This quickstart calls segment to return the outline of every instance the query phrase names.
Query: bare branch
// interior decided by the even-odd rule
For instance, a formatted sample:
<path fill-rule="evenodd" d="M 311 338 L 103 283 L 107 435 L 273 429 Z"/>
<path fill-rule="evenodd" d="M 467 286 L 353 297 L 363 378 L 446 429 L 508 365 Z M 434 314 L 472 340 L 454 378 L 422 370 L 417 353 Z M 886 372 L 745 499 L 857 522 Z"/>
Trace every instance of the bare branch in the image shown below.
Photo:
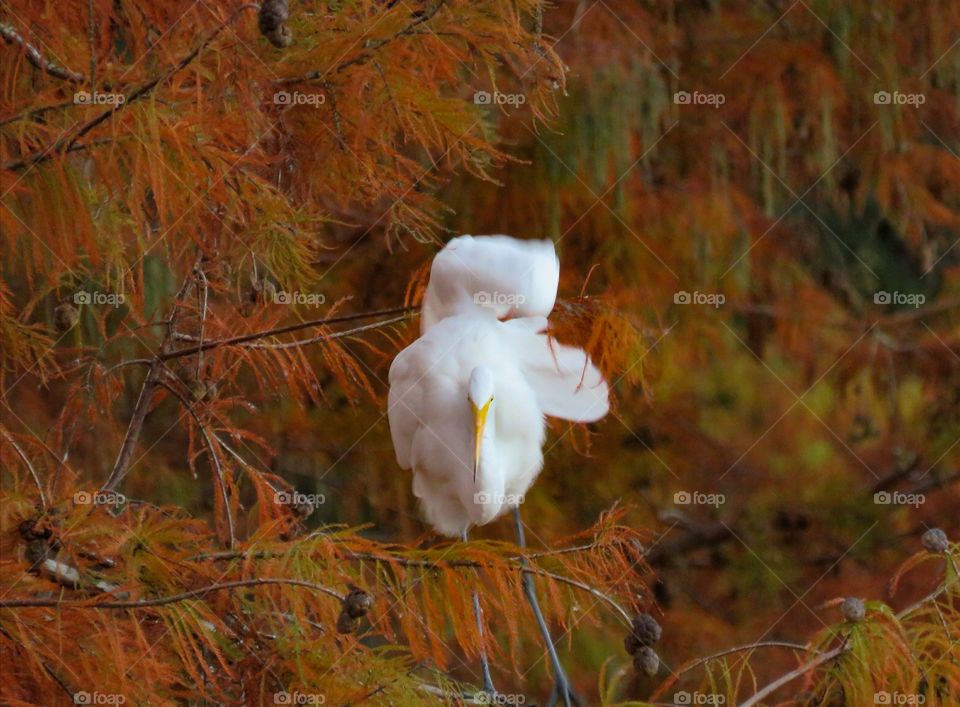
<path fill-rule="evenodd" d="M 819 654 L 819 651 L 813 649 L 808 646 L 791 642 L 783 641 L 763 641 L 755 643 L 729 648 L 710 655 L 695 660 L 681 667 L 675 671 L 671 679 L 673 682 L 681 675 L 709 662 L 733 654 L 765 648 L 782 648 L 797 651 L 802 651 L 810 653 Z"/>
<path fill-rule="evenodd" d="M 160 357 L 170 346 L 175 323 L 180 310 L 180 305 L 192 282 L 192 278 L 188 276 L 175 296 L 173 308 L 166 322 L 166 333 L 159 352 L 155 354 L 152 362 L 143 382 L 134 410 L 113 468 L 101 490 L 106 491 L 114 490 L 127 474 L 141 432 L 150 408 L 154 392 L 160 380 L 160 371 L 164 364 Z"/>
<path fill-rule="evenodd" d="M 473 560 L 463 560 L 455 559 L 442 562 L 369 553 L 346 551 L 342 557 L 352 560 L 380 562 L 408 567 L 413 567 L 434 570 L 442 565 L 451 568 L 476 569 L 493 568 L 493 565 Z M 520 563 L 522 555 L 505 558 L 512 563 L 517 563 L 512 568 L 527 574 L 542 576 L 587 592 L 606 603 L 620 615 L 628 626 L 631 624 L 631 615 L 615 600 L 603 592 L 583 582 L 533 566 L 522 566 Z M 252 558 L 259 559 L 280 558 L 282 553 L 266 552 L 258 552 L 251 554 L 245 551 L 209 553 L 192 558 L 199 560 L 224 560 Z"/>
<path fill-rule="evenodd" d="M 25 464 L 38 490 L 42 508 L 46 509 L 46 500 L 43 488 L 37 473 L 29 459 L 22 449 L 18 446 L 10 433 L 0 424 L 0 433 L 6 440 Z"/>
<path fill-rule="evenodd" d="M 840 655 L 846 646 L 841 645 L 831 650 L 821 654 L 812 660 L 787 673 L 757 692 L 750 698 L 741 704 L 740 707 L 752 707 L 784 685 Z"/>
<path fill-rule="evenodd" d="M 144 600 L 129 601 L 64 600 L 32 598 L 10 599 L 0 599 L 0 608 L 51 607 L 61 607 L 95 609 L 139 609 L 156 607 L 198 598 L 213 592 L 253 586 L 276 585 L 284 585 L 299 586 L 323 593 L 342 601 L 345 597 L 329 587 L 303 580 L 283 578 L 258 578 L 218 583 L 175 595 Z"/>
<path fill-rule="evenodd" d="M 233 548 L 236 543 L 234 524 L 224 474 L 224 470 L 220 458 L 214 445 L 214 438 L 221 442 L 214 434 L 212 438 L 205 424 L 195 410 L 192 402 L 173 387 L 160 380 L 159 384 L 176 396 L 187 411 L 195 421 L 200 429 L 205 441 L 211 459 L 211 463 L 214 473 L 224 504 L 228 533 L 228 547 Z"/>
<path fill-rule="evenodd" d="M 358 332 L 398 322 L 408 317 L 417 307 L 407 306 L 375 311 L 325 318 L 229 338 L 208 341 L 193 347 L 163 353 L 160 358 L 164 361 L 191 355 L 214 348 L 242 344 L 269 337 L 315 327 L 368 318 L 397 314 L 403 314 L 403 316 L 352 330 L 319 336 L 313 339 L 285 344 L 271 345 L 266 348 L 283 348 L 351 335 Z"/>
<path fill-rule="evenodd" d="M 27 61 L 35 67 L 54 77 L 74 83 L 84 82 L 85 77 L 81 74 L 60 66 L 45 58 L 38 49 L 26 41 L 10 24 L 0 23 L 0 34 L 7 43 L 20 46 Z"/>

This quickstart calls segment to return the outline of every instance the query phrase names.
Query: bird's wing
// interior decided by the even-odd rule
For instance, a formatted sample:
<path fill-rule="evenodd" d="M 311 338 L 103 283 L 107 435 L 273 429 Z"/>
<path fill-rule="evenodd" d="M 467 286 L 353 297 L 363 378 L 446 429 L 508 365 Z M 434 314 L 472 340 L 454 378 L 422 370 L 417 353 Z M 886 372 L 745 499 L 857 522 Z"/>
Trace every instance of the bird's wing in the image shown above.
<path fill-rule="evenodd" d="M 421 314 L 421 330 L 423 334 L 442 319 L 479 307 L 493 311 L 497 318 L 513 317 L 548 316 L 555 302 L 559 279 L 559 263 L 552 240 L 521 240 L 501 235 L 476 237 L 465 235 L 451 240 L 434 258 Z"/>
<path fill-rule="evenodd" d="M 593 422 L 605 416 L 609 410 L 609 387 L 603 376 L 583 350 L 561 344 L 541 332 L 545 329 L 546 320 L 538 316 L 511 320 L 501 323 L 506 339 L 538 401 L 542 411 L 546 415 L 576 422 Z"/>
<path fill-rule="evenodd" d="M 389 370 L 388 416 L 390 430 L 398 464 L 404 470 L 412 467 L 412 445 L 415 435 L 421 424 L 417 411 L 420 407 L 423 393 L 419 385 L 419 368 L 416 360 L 422 353 L 422 343 L 418 340 L 399 353 L 395 358 Z"/>

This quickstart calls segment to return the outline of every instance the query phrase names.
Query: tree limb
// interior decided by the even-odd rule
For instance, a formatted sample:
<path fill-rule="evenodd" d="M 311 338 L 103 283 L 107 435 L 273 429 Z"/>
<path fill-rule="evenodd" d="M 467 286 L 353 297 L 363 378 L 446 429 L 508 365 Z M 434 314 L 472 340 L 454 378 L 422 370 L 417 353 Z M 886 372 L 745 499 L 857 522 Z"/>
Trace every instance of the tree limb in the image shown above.
<path fill-rule="evenodd" d="M 233 517 L 230 508 L 229 497 L 224 475 L 224 468 L 214 445 L 214 437 L 219 441 L 215 434 L 211 437 L 206 425 L 194 409 L 192 402 L 173 387 L 160 380 L 161 385 L 179 399 L 181 403 L 194 420 L 200 429 L 205 441 L 211 460 L 211 464 L 224 504 L 228 534 L 228 547 L 233 548 L 236 542 Z"/>
<path fill-rule="evenodd" d="M 17 444 L 13 438 L 4 426 L 0 425 L 0 433 L 7 441 L 22 460 L 26 466 L 38 490 L 42 508 L 46 510 L 46 500 L 43 488 L 38 475 L 32 464 L 27 456 Z"/>
<path fill-rule="evenodd" d="M 154 356 L 144 380 L 113 469 L 101 489 L 103 491 L 112 491 L 118 486 L 127 473 L 153 398 L 154 391 L 160 380 L 160 371 L 164 364 L 160 356 L 170 346 L 175 323 L 179 314 L 181 301 L 185 296 L 193 279 L 188 276 L 175 296 L 172 310 L 165 323 L 166 333 L 160 349 Z"/>
<path fill-rule="evenodd" d="M 268 348 L 284 348 L 294 345 L 301 345 L 331 338 L 337 338 L 403 320 L 419 307 L 406 306 L 374 311 L 338 316 L 308 321 L 264 331 L 223 339 L 211 340 L 192 347 L 162 353 L 160 358 L 164 361 L 196 354 L 214 348 L 248 343 L 264 338 L 316 327 L 368 318 L 397 314 L 403 314 L 404 316 L 352 330 L 319 336 L 311 340 L 274 345 Z"/>
<path fill-rule="evenodd" d="M 410 558 L 391 557 L 384 555 L 348 551 L 342 556 L 351 560 L 380 562 L 427 569 L 435 569 L 442 565 L 453 568 L 486 569 L 495 567 L 493 565 L 473 560 L 460 560 L 456 559 L 440 562 Z M 514 564 L 513 568 L 523 573 L 542 576 L 587 592 L 608 604 L 612 608 L 623 618 L 628 626 L 631 624 L 631 615 L 615 600 L 603 592 L 583 582 L 533 566 L 525 567 L 519 564 Z M 265 552 L 248 553 L 240 550 L 240 552 L 222 552 L 199 555 L 194 559 L 203 560 L 220 560 L 243 559 L 250 557 L 257 559 L 266 559 L 283 556 L 279 553 Z M 506 558 L 512 563 L 519 563 L 521 556 Z"/>
<path fill-rule="evenodd" d="M 73 83 L 82 83 L 86 78 L 81 74 L 60 66 L 45 58 L 36 47 L 26 41 L 10 24 L 0 23 L 0 34 L 7 43 L 19 45 L 27 61 L 38 69 L 54 77 Z"/>
<path fill-rule="evenodd" d="M 139 609 L 156 607 L 184 601 L 200 597 L 213 592 L 244 587 L 270 585 L 284 585 L 299 586 L 323 593 L 343 602 L 344 596 L 329 587 L 302 580 L 282 578 L 256 578 L 218 583 L 185 592 L 180 594 L 144 600 L 128 601 L 107 601 L 42 599 L 36 598 L 0 599 L 0 608 L 53 607 L 61 607 L 95 609 Z"/>

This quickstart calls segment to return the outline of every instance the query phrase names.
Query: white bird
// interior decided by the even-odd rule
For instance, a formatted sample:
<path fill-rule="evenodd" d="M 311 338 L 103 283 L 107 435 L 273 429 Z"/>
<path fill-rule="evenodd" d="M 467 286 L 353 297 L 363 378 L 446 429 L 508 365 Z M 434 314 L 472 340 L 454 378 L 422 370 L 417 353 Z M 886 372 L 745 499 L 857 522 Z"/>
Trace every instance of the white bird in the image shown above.
<path fill-rule="evenodd" d="M 581 423 L 601 419 L 609 409 L 609 387 L 584 351 L 557 343 L 546 335 L 547 318 L 554 306 L 559 279 L 559 263 L 552 241 L 520 240 L 505 236 L 464 236 L 452 239 L 434 259 L 421 313 L 421 337 L 397 355 L 389 371 L 388 417 L 398 465 L 413 472 L 413 489 L 427 521 L 441 534 L 465 538 L 470 526 L 487 524 L 512 508 L 517 525 L 518 541 L 523 545 L 523 530 L 517 507 L 543 467 L 545 415 Z M 572 696 L 538 606 L 530 574 L 524 574 L 527 593 L 549 648 L 562 697 L 568 705 Z M 484 689 L 494 691 L 484 655 Z"/>

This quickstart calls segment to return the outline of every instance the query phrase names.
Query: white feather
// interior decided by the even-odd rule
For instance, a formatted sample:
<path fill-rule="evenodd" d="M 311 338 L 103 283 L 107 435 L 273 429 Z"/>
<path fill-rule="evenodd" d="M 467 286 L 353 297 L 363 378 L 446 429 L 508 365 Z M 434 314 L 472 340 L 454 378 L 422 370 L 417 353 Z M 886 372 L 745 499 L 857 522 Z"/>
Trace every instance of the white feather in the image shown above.
<path fill-rule="evenodd" d="M 520 240 L 505 236 L 478 236 L 465 235 L 451 240 L 434 259 L 421 313 L 421 332 L 424 333 L 442 319 L 480 306 L 492 310 L 498 318 L 539 315 L 546 317 L 554 306 L 559 279 L 559 262 L 552 242 L 548 240 Z"/>

